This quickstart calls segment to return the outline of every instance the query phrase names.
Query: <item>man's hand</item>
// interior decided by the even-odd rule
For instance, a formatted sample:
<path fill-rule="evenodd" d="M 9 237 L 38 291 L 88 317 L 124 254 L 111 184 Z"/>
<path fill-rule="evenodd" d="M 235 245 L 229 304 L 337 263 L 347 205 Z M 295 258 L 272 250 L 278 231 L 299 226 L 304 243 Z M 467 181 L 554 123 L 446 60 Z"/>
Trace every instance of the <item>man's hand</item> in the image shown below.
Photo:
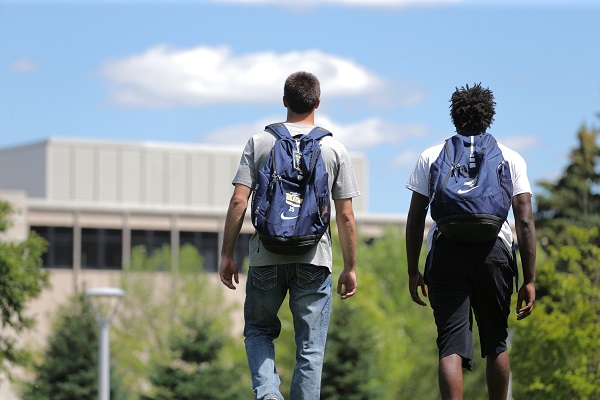
<path fill-rule="evenodd" d="M 420 297 L 418 291 L 420 286 L 423 296 L 427 297 L 427 289 L 422 275 L 418 270 L 417 273 L 413 275 L 409 275 L 409 290 L 413 301 L 418 304 L 422 306 L 428 306 Z"/>
<path fill-rule="evenodd" d="M 222 259 L 219 268 L 219 273 L 221 281 L 225 286 L 235 291 L 236 287 L 233 283 L 232 277 L 236 284 L 239 284 L 238 267 L 235 261 L 230 257 L 222 257 Z"/>
<path fill-rule="evenodd" d="M 337 293 L 339 294 L 341 299 L 345 299 L 350 297 L 354 295 L 356 291 L 357 287 L 357 281 L 355 271 L 344 271 L 340 275 L 338 280 Z"/>
<path fill-rule="evenodd" d="M 523 284 L 519 290 L 518 295 L 516 313 L 517 311 L 517 320 L 523 319 L 529 316 L 532 312 L 535 300 L 535 287 L 533 283 L 529 283 L 527 284 Z M 523 308 L 523 303 L 526 305 Z"/>

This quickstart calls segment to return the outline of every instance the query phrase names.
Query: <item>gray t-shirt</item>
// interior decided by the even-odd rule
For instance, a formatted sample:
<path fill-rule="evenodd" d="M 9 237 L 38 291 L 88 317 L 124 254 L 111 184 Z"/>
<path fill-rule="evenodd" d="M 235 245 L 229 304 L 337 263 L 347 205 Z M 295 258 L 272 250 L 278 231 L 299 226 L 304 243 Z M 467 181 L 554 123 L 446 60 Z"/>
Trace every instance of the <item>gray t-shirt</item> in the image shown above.
<path fill-rule="evenodd" d="M 344 145 L 329 135 L 320 140 L 323 160 L 327 170 L 331 195 L 334 200 L 347 199 L 357 197 L 360 193 L 352 164 Z M 294 263 L 304 263 L 327 267 L 331 272 L 332 266 L 331 239 L 329 234 L 323 235 L 319 244 L 309 252 L 299 255 L 281 255 L 269 252 L 260 243 L 257 232 L 250 238 L 249 253 L 249 266 L 258 266 Z M 241 184 L 254 189 L 256 184 L 256 177 L 258 172 L 266 163 L 270 152 L 277 139 L 272 132 L 263 131 L 251 137 L 247 143 L 243 152 L 238 170 L 232 184 Z M 314 126 L 302 124 L 284 123 L 292 136 L 309 133 Z"/>

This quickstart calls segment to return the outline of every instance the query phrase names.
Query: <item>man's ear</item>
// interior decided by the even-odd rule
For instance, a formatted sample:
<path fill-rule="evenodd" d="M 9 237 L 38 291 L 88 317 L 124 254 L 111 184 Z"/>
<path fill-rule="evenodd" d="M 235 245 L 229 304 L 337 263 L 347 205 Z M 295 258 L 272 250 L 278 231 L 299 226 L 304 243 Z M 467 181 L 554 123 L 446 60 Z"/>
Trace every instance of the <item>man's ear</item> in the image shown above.
<path fill-rule="evenodd" d="M 286 109 L 288 107 L 287 100 L 285 96 L 283 96 L 283 104 Z"/>
<path fill-rule="evenodd" d="M 317 109 L 319 107 L 320 103 L 320 98 L 319 98 L 314 108 L 315 109 Z"/>

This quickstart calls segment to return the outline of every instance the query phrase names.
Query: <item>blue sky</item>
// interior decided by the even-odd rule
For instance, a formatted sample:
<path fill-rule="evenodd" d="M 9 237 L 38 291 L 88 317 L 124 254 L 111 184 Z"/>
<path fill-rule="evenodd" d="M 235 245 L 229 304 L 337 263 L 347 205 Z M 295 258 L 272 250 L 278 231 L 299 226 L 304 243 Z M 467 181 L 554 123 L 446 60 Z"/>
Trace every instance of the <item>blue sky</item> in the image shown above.
<path fill-rule="evenodd" d="M 565 165 L 570 151 L 576 144 L 576 133 L 582 125 L 599 126 L 600 99 L 599 0 L 503 0 L 327 0 L 102 1 L 0 0 L 0 148 L 56 137 L 75 137 L 113 140 L 227 144 L 241 149 L 248 137 L 266 124 L 286 118 L 281 100 L 284 77 L 297 70 L 311 70 L 322 80 L 322 102 L 316 122 L 331 130 L 351 151 L 365 154 L 369 163 L 369 212 L 403 214 L 408 210 L 410 192 L 403 186 L 420 152 L 454 133 L 449 116 L 449 99 L 456 86 L 479 82 L 495 91 L 497 116 L 490 130 L 500 141 L 520 152 L 527 159 L 531 184 L 543 179 L 555 179 Z"/>

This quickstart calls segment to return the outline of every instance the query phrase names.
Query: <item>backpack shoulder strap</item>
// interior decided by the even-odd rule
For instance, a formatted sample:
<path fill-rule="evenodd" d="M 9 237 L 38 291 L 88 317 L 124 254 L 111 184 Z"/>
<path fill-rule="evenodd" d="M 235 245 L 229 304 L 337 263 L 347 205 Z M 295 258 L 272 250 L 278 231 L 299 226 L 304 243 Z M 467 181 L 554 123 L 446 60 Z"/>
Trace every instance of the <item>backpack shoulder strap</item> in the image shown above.
<path fill-rule="evenodd" d="M 482 137 L 483 151 L 484 152 L 491 148 L 495 146 L 497 146 L 497 142 L 495 138 L 490 134 L 488 133 L 484 133 Z"/>
<path fill-rule="evenodd" d="M 288 130 L 283 123 L 274 123 L 265 127 L 265 130 L 269 130 L 275 133 L 278 139 L 292 139 L 292 137 Z"/>
<path fill-rule="evenodd" d="M 443 151 L 445 154 L 447 160 L 451 165 L 459 160 L 463 153 L 464 144 L 463 143 L 463 139 L 460 135 L 456 134 L 445 140 Z"/>
<path fill-rule="evenodd" d="M 316 126 L 306 135 L 306 139 L 319 140 L 326 136 L 333 136 L 333 134 L 329 131 L 323 128 Z"/>

